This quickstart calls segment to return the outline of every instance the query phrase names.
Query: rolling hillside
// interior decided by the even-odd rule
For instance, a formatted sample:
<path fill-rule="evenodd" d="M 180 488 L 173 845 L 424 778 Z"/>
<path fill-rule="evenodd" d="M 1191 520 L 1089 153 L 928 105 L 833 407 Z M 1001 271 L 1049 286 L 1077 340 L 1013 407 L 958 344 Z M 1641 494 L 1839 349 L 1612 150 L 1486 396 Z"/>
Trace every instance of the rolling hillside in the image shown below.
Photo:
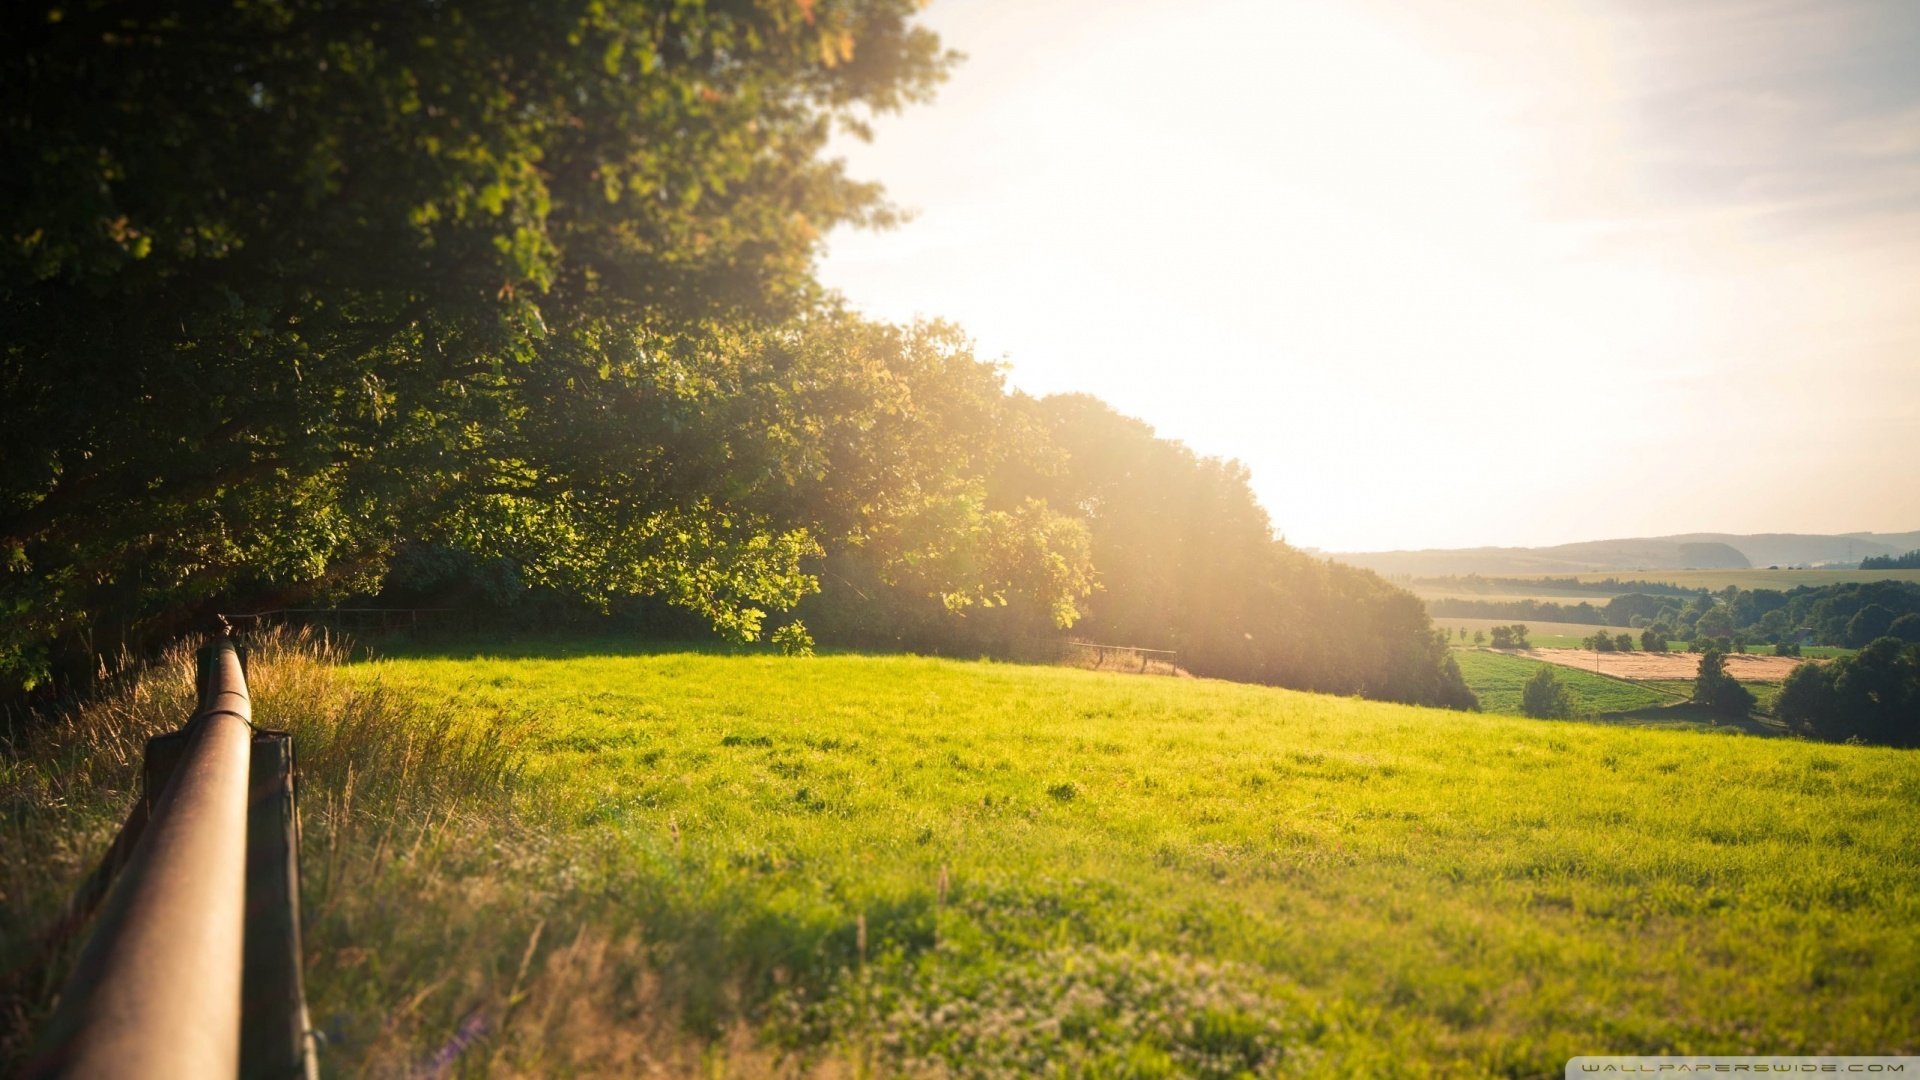
<path fill-rule="evenodd" d="M 1709 570 L 1777 566 L 1855 566 L 1868 555 L 1896 555 L 1920 548 L 1920 532 L 1891 534 L 1858 533 L 1835 535 L 1778 534 L 1743 535 L 1707 533 L 1594 541 L 1535 548 L 1481 548 L 1335 553 L 1330 558 L 1390 575 L 1529 574 L 1660 570 Z"/>

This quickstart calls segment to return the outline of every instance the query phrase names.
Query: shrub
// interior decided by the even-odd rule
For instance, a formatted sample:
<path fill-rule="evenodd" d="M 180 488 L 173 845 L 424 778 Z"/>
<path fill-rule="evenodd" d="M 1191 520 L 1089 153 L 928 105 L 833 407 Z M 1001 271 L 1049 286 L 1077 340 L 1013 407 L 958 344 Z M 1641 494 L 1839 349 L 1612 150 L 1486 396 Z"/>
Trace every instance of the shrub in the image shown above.
<path fill-rule="evenodd" d="M 1630 652 L 1634 651 L 1633 637 L 1625 632 L 1615 635 L 1614 642 L 1615 651 L 1622 652 Z"/>
<path fill-rule="evenodd" d="M 1540 718 L 1565 718 L 1572 715 L 1573 707 L 1569 692 L 1557 675 L 1552 666 L 1544 664 L 1524 683 L 1522 697 L 1522 711 L 1526 716 Z"/>
<path fill-rule="evenodd" d="M 772 642 L 780 647 L 783 654 L 792 657 L 813 657 L 815 643 L 802 622 L 795 620 L 774 631 L 770 638 Z"/>

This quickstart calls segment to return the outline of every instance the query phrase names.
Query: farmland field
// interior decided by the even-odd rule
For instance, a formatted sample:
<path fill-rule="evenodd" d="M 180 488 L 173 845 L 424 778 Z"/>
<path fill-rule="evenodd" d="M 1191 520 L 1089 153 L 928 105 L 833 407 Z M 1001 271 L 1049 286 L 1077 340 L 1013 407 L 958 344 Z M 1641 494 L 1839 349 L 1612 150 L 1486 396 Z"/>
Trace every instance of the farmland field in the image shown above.
<path fill-rule="evenodd" d="M 1401 578 L 1396 580 L 1424 601 L 1449 598 L 1500 603 L 1526 601 L 1572 605 L 1585 601 L 1601 608 L 1614 595 L 1635 591 L 1638 586 L 1650 584 L 1719 591 L 1731 585 L 1744 589 L 1769 589 L 1785 591 L 1801 586 L 1821 587 L 1840 584 L 1889 580 L 1920 582 L 1920 570 L 1742 570 L 1671 570 L 1619 571 L 1505 576 L 1496 589 L 1483 582 L 1477 590 L 1466 579 L 1442 577 Z M 1589 583 L 1616 581 L 1614 588 L 1601 591 L 1573 591 L 1549 584 L 1549 580 L 1569 578 Z"/>
<path fill-rule="evenodd" d="M 1705 588 L 1716 592 L 1733 585 L 1743 589 L 1771 589 L 1784 591 L 1803 586 L 1817 587 L 1851 583 L 1893 580 L 1920 583 L 1920 570 L 1882 570 L 1834 569 L 1788 570 L 1747 569 L 1743 570 L 1674 570 L 1586 573 L 1559 576 L 1573 576 L 1584 582 L 1596 582 L 1614 578 L 1623 582 L 1622 592 L 1632 591 L 1632 583 L 1638 581 L 1669 584 L 1691 589 Z"/>
<path fill-rule="evenodd" d="M 1457 650 L 1454 655 L 1466 680 L 1475 693 L 1484 711 L 1519 715 L 1523 685 L 1545 661 L 1524 654 L 1477 650 Z M 1567 687 L 1578 715 L 1632 711 L 1672 704 L 1690 697 L 1691 685 L 1677 692 L 1662 686 L 1639 685 L 1575 668 L 1563 668 L 1557 673 Z"/>
<path fill-rule="evenodd" d="M 1630 680 L 1689 680 L 1698 676 L 1700 654 L 1684 652 L 1598 652 L 1582 649 L 1534 648 L 1522 655 L 1570 668 Z M 1799 658 L 1735 652 L 1724 657 L 1727 673 L 1741 682 L 1781 682 L 1797 667 L 1810 661 Z"/>
<path fill-rule="evenodd" d="M 568 869 L 526 902 L 555 922 L 526 949 L 536 975 L 593 942 L 624 942 L 648 971 L 577 992 L 627 1016 L 668 1009 L 717 1039 L 730 1009 L 762 1044 L 892 1072 L 922 1069 L 968 1075 L 1547 1074 L 1584 1051 L 1920 1049 L 1920 771 L 1911 752 L 1444 712 L 1231 684 L 920 658 L 843 655 L 804 660 L 580 647 L 399 659 L 357 666 L 353 678 L 423 701 L 430 712 L 513 714 L 529 725 L 527 782 L 543 803 L 540 850 Z M 322 1002 L 346 1030 L 363 1030 L 402 1001 L 425 1046 L 454 1029 L 479 991 L 428 964 L 402 970 L 384 998 Z M 353 980 L 326 959 L 315 976 L 322 993 Z M 552 1068 L 591 1042 L 553 1046 Z"/>
<path fill-rule="evenodd" d="M 1523 619 L 1484 619 L 1437 617 L 1433 619 L 1434 627 L 1447 631 L 1453 644 L 1463 644 L 1470 640 L 1474 632 L 1488 633 L 1493 627 L 1521 623 L 1528 627 L 1530 642 L 1540 647 L 1555 648 L 1577 648 L 1581 640 L 1600 630 L 1606 630 L 1609 634 L 1630 633 L 1637 637 L 1638 632 L 1626 628 L 1574 623 L 1540 622 Z M 1461 629 L 1467 630 L 1467 638 L 1463 640 L 1456 633 Z"/>

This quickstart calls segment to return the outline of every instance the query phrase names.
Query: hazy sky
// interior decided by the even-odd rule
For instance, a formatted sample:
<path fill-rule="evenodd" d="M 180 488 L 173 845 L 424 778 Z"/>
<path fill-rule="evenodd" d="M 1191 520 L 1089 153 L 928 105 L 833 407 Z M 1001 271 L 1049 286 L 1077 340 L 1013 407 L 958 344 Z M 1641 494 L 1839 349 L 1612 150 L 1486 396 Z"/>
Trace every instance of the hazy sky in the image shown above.
<path fill-rule="evenodd" d="M 876 317 L 954 319 L 1029 392 L 1089 391 L 1203 452 L 1243 459 L 1277 527 L 1296 543 L 1336 550 L 1552 542 L 1702 530 L 1824 532 L 1920 528 L 1920 0 L 934 0 L 926 19 L 968 58 L 934 103 L 882 121 L 875 143 L 842 147 L 856 175 L 880 180 L 918 218 L 891 233 L 835 233 L 823 276 Z"/>

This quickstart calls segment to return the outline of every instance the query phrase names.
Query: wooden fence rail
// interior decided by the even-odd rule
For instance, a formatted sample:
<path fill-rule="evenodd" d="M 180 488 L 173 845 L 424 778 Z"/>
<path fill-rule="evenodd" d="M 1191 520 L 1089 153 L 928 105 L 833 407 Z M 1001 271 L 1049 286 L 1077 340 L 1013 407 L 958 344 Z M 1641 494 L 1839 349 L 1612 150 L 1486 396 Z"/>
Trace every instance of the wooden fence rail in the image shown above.
<path fill-rule="evenodd" d="M 1171 650 L 1152 649 L 1129 646 L 1107 645 L 1068 639 L 1064 644 L 1069 651 L 1078 650 L 1093 657 L 1095 669 L 1101 669 L 1111 661 L 1115 668 L 1123 667 L 1145 673 L 1153 662 L 1164 663 L 1170 670 L 1177 670 L 1178 652 Z"/>

